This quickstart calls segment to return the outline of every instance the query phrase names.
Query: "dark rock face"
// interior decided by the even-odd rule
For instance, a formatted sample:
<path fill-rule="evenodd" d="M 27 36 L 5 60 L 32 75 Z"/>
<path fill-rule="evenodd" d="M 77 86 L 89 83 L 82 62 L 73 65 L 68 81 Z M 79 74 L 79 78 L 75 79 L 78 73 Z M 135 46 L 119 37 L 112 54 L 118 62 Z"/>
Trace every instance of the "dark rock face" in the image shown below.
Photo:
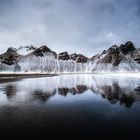
<path fill-rule="evenodd" d="M 119 53 L 119 49 L 118 46 L 114 45 L 108 49 L 107 52 L 107 53 L 111 54 L 115 53 Z"/>
<path fill-rule="evenodd" d="M 9 47 L 7 50 L 7 52 L 12 53 L 17 53 L 17 49 L 12 47 Z"/>
<path fill-rule="evenodd" d="M 135 60 L 135 61 L 140 64 L 140 57 L 138 58 L 138 57 L 133 59 Z"/>
<path fill-rule="evenodd" d="M 61 60 L 69 60 L 69 57 L 68 52 L 63 52 L 58 54 L 58 59 Z"/>
<path fill-rule="evenodd" d="M 51 51 L 51 49 L 44 45 L 45 46 L 42 46 L 34 51 L 33 54 L 37 56 L 43 57 L 44 56 L 48 53 L 52 54 L 52 56 L 53 54 L 56 59 L 57 54 L 55 52 Z"/>
<path fill-rule="evenodd" d="M 70 60 L 72 60 L 76 61 L 77 55 L 78 54 L 74 53 L 69 55 Z"/>
<path fill-rule="evenodd" d="M 72 60 L 77 62 L 78 63 L 87 63 L 88 59 L 87 57 L 81 54 L 75 54 L 77 53 L 71 54 L 69 56 L 68 52 L 63 52 L 59 54 L 58 55 L 58 59 L 61 60 Z"/>
<path fill-rule="evenodd" d="M 98 63 L 111 63 L 112 57 L 112 56 L 108 54 L 109 55 L 107 55 L 103 58 L 98 61 Z"/>
<path fill-rule="evenodd" d="M 114 66 L 117 66 L 119 63 L 120 65 L 120 63 L 122 59 L 122 58 L 119 54 L 115 54 L 113 55 L 112 56 L 112 62 Z"/>
<path fill-rule="evenodd" d="M 116 66 L 120 63 L 122 59 L 120 54 L 119 49 L 115 44 L 114 46 L 113 46 L 107 50 L 106 55 L 97 62 L 100 63 L 111 63 L 115 66 Z"/>
<path fill-rule="evenodd" d="M 89 59 L 85 56 L 81 54 L 77 54 L 77 58 L 76 59 L 77 63 L 87 63 L 87 62 Z"/>
<path fill-rule="evenodd" d="M 85 56 L 81 54 L 79 54 L 73 53 L 75 54 L 70 54 L 69 57 L 70 59 L 76 61 L 78 63 L 88 63 L 86 62 L 90 59 Z"/>
<path fill-rule="evenodd" d="M 131 41 L 127 41 L 129 42 L 126 42 L 125 46 L 124 44 L 120 45 L 119 50 L 120 48 L 120 50 L 125 56 L 128 52 L 133 51 L 135 50 L 135 48 L 132 42 Z"/>
<path fill-rule="evenodd" d="M 17 53 L 17 49 L 11 47 L 9 48 L 8 48 L 7 52 L 3 54 L 0 55 L 0 62 L 8 65 L 13 65 L 18 63 L 18 58 L 21 56 Z"/>

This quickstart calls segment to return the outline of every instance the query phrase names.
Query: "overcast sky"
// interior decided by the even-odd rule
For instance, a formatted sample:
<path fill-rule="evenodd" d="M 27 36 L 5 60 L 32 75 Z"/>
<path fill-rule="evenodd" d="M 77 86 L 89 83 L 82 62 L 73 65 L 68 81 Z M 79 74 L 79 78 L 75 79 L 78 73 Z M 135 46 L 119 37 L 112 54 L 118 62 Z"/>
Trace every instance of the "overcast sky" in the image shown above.
<path fill-rule="evenodd" d="M 67 51 L 71 53 L 76 52 L 82 53 L 86 55 L 91 56 L 109 47 L 114 44 L 118 44 L 126 42 L 128 40 L 132 40 L 137 47 L 140 47 L 140 0 L 0 0 L 0 53 L 3 53 L 9 47 L 17 47 L 27 45 L 34 45 L 38 47 L 45 44 L 50 48 L 55 51 L 59 52 L 63 51 Z"/>

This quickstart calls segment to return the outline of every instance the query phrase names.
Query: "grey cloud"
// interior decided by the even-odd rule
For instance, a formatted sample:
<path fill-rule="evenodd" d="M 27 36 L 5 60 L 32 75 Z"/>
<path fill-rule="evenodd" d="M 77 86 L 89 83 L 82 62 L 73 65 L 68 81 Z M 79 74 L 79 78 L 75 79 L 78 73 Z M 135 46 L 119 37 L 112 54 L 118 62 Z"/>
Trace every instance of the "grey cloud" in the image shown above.
<path fill-rule="evenodd" d="M 139 44 L 140 26 L 139 28 L 140 18 L 139 14 L 140 12 L 140 5 L 139 0 L 88 0 L 37 0 L 1 0 L 0 3 L 0 53 L 9 47 L 9 46 L 18 47 L 21 45 L 28 45 L 32 44 L 38 46 L 46 44 L 52 49 L 59 52 L 65 50 L 71 52 L 79 52 L 91 56 L 109 47 L 114 44 L 118 43 L 122 43 L 128 40 L 133 40 L 138 48 Z"/>

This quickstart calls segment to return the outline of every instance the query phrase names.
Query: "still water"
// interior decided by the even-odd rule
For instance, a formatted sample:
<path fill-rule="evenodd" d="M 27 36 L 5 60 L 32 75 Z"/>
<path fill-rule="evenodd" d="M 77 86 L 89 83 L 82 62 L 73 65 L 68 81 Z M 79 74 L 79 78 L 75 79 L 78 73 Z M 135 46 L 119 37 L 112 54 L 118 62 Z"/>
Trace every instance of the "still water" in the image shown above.
<path fill-rule="evenodd" d="M 94 136 L 105 136 L 109 137 L 113 135 L 114 137 L 127 136 L 133 136 L 139 135 L 140 129 L 140 78 L 132 77 L 124 77 L 114 76 L 100 75 L 79 74 L 75 75 L 62 75 L 49 77 L 39 78 L 31 78 L 9 81 L 0 83 L 0 136 L 3 137 L 15 138 L 16 137 L 21 138 L 31 136 L 31 137 L 35 136 L 55 136 L 55 134 L 62 136 L 64 135 L 71 136 L 77 135 L 82 136 Z"/>

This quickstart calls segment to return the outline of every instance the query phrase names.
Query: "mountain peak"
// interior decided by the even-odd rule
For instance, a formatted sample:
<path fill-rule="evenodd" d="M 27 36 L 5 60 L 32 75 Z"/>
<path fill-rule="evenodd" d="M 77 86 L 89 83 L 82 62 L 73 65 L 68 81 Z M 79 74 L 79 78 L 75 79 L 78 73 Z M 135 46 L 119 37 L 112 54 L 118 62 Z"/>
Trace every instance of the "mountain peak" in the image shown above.
<path fill-rule="evenodd" d="M 132 41 L 129 41 L 124 44 L 121 44 L 119 48 L 121 52 L 125 55 L 129 52 L 133 51 L 137 48 L 134 47 L 134 45 Z"/>
<path fill-rule="evenodd" d="M 17 53 L 17 49 L 12 47 L 9 47 L 5 53 L 0 55 L 0 62 L 8 65 L 12 65 L 18 63 L 17 57 L 18 59 L 20 55 Z"/>
<path fill-rule="evenodd" d="M 66 52 L 62 52 L 58 54 L 58 59 L 61 60 L 69 60 L 69 57 L 68 52 L 64 51 Z"/>
<path fill-rule="evenodd" d="M 7 50 L 7 52 L 10 52 L 17 53 L 17 49 L 13 47 L 9 47 Z"/>
<path fill-rule="evenodd" d="M 36 49 L 33 53 L 37 56 L 44 56 L 44 54 L 48 52 L 52 52 L 50 48 L 49 48 L 45 45 L 42 46 Z"/>

